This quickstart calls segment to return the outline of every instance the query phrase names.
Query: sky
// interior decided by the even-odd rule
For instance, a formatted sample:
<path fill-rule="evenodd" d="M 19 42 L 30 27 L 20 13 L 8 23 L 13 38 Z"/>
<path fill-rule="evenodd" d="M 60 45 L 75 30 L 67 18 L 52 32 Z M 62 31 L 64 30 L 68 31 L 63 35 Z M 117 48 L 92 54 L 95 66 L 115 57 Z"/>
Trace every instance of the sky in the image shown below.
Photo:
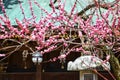
<path fill-rule="evenodd" d="M 23 21 L 23 17 L 22 12 L 20 8 L 20 5 L 18 4 L 18 0 L 4 0 L 5 9 L 8 17 L 9 17 L 10 21 L 11 21 L 12 25 L 16 25 L 15 18 L 16 18 L 21 21 L 22 19 Z M 32 18 L 30 9 L 29 5 L 28 0 L 20 0 L 21 2 L 21 4 L 23 8 L 25 15 L 27 19 L 31 19 Z M 87 5 L 92 4 L 93 0 L 78 0 L 77 6 L 76 9 L 77 12 L 81 11 L 81 10 L 87 6 Z M 40 10 L 37 5 L 34 4 L 34 0 L 32 0 L 31 0 L 32 2 L 32 4 L 35 16 L 38 16 L 36 17 L 36 21 L 37 23 L 40 19 L 42 14 L 42 16 L 46 15 L 43 13 L 44 12 Z M 36 1 L 41 5 L 39 6 L 41 6 L 46 10 L 49 12 L 51 11 L 51 8 L 49 6 L 50 0 L 35 0 Z M 65 10 L 69 13 L 73 4 L 74 4 L 75 0 L 65 0 L 67 1 L 63 0 L 61 1 L 63 2 L 65 1 L 66 2 L 65 6 Z M 0 16 L 1 15 L 3 16 L 2 12 L 0 12 Z M 104 0 L 107 1 L 114 1 L 112 0 Z M 89 13 L 90 13 L 90 11 L 86 12 Z M 57 5 L 56 3 L 55 5 Z"/>

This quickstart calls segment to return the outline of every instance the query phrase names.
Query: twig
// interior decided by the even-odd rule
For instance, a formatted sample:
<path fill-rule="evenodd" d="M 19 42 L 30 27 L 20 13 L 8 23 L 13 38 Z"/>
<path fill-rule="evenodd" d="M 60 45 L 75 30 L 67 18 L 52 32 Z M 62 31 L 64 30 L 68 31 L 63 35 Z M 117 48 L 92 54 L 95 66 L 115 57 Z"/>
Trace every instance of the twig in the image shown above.
<path fill-rule="evenodd" d="M 92 8 L 96 7 L 96 4 L 92 3 L 94 4 L 91 4 L 86 7 L 81 11 L 78 13 L 78 16 L 85 14 L 85 12 Z M 116 1 L 113 1 L 113 2 L 105 4 L 101 4 L 99 5 L 100 7 L 105 9 L 109 9 L 108 5 L 110 4 L 110 7 L 113 7 L 116 3 Z"/>

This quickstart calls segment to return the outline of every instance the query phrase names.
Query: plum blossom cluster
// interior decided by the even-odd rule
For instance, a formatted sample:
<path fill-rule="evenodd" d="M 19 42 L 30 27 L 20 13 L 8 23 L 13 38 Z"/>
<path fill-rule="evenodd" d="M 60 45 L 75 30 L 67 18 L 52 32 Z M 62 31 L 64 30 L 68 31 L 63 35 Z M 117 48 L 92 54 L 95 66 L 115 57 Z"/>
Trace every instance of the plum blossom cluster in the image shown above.
<path fill-rule="evenodd" d="M 0 57 L 4 57 L 6 55 L 4 54 L 0 54 Z"/>
<path fill-rule="evenodd" d="M 92 55 L 96 56 L 105 54 L 106 55 L 105 60 L 101 63 L 103 64 L 110 60 L 111 62 L 113 59 L 114 64 L 111 64 L 114 70 L 115 67 L 119 68 L 118 73 L 118 77 L 119 75 L 119 69 L 120 71 L 119 64 L 117 62 L 117 58 L 114 58 L 116 54 L 112 54 L 113 52 L 117 53 L 120 52 L 119 44 L 120 42 L 120 4 L 119 6 L 120 1 L 118 0 L 114 0 L 117 2 L 113 5 L 115 6 L 106 3 L 107 2 L 102 2 L 106 4 L 101 6 L 98 0 L 93 0 L 93 3 L 96 4 L 94 8 L 92 6 L 94 13 L 94 14 L 85 16 L 87 17 L 85 20 L 83 15 L 78 15 L 78 10 L 76 10 L 79 2 L 76 2 L 79 0 L 75 0 L 74 4 L 69 12 L 68 13 L 65 9 L 66 4 L 66 0 L 57 0 L 55 3 L 54 0 L 50 0 L 50 4 L 51 12 L 50 12 L 45 9 L 35 0 L 28 0 L 29 8 L 31 12 L 31 17 L 33 18 L 27 19 L 26 17 L 24 9 L 20 0 L 18 0 L 21 11 L 23 16 L 23 20 L 20 21 L 20 20 L 16 18 L 15 20 L 17 24 L 17 27 L 16 27 L 12 25 L 10 20 L 6 13 L 5 6 L 4 8 L 3 2 L 0 3 L 1 9 L 2 7 L 3 16 L 0 15 L 0 40 L 7 39 L 16 39 L 14 40 L 21 44 L 19 45 L 21 46 L 25 45 L 29 41 L 33 41 L 37 43 L 36 47 L 35 45 L 36 50 L 39 50 L 43 55 L 52 51 L 59 49 L 59 50 L 63 48 L 64 49 L 62 54 L 47 61 L 48 62 L 52 62 L 58 60 L 58 59 L 63 60 L 72 52 L 80 52 L 81 54 L 88 55 Z M 41 17 L 37 23 L 35 19 L 39 16 L 34 15 L 33 5 L 35 5 L 46 15 Z M 101 8 L 106 8 L 106 11 L 102 12 Z M 0 57 L 5 56 L 4 54 L 0 54 Z M 87 8 L 83 9 L 84 13 L 89 6 Z M 61 35 L 66 35 L 67 33 L 67 38 Z M 74 32 L 77 37 L 71 37 L 74 36 Z M 115 75 L 117 71 L 117 69 L 115 69 Z M 117 80 L 114 78 L 113 76 L 114 80 Z M 32 51 L 30 48 L 29 49 Z M 109 71 L 108 72 L 111 74 Z"/>
<path fill-rule="evenodd" d="M 50 6 L 52 10 L 53 11 L 49 12 L 46 10 L 35 0 L 34 1 L 28 0 L 28 1 L 30 8 L 33 22 L 29 22 L 31 21 L 25 17 L 24 10 L 22 7 L 21 3 L 18 4 L 20 4 L 20 8 L 24 17 L 25 18 L 21 21 L 20 21 L 17 19 L 15 19 L 18 26 L 16 27 L 13 26 L 10 21 L 5 12 L 4 5 L 2 8 L 4 15 L 5 16 L 0 16 L 0 20 L 2 21 L 0 24 L 0 39 L 7 39 L 12 38 L 17 35 L 19 35 L 20 38 L 23 38 L 27 40 L 29 39 L 32 41 L 36 41 L 38 45 L 36 48 L 39 50 L 41 50 L 41 53 L 47 53 L 59 47 L 59 44 L 63 43 L 67 47 L 69 43 L 74 43 L 74 39 L 61 37 L 61 35 L 67 34 L 71 35 L 71 33 L 67 33 L 72 29 L 77 29 L 75 32 L 79 34 L 78 38 L 80 38 L 84 36 L 82 33 L 83 32 L 85 33 L 87 40 L 89 39 L 91 43 L 95 43 L 99 44 L 100 43 L 109 37 L 113 36 L 115 32 L 114 31 L 115 28 L 119 28 L 120 24 L 120 17 L 115 15 L 114 11 L 110 9 L 108 9 L 106 13 L 98 14 L 94 15 L 98 17 L 95 19 L 94 20 L 95 23 L 94 24 L 92 23 L 93 15 L 92 15 L 86 20 L 82 19 L 82 17 L 78 16 L 75 10 L 77 2 L 78 1 L 76 1 L 71 9 L 70 13 L 65 10 L 65 2 L 63 2 L 60 0 L 57 1 L 58 5 L 56 6 L 53 1 L 54 0 L 50 0 Z M 35 5 L 42 10 L 44 14 L 47 14 L 41 18 L 38 23 L 36 22 L 35 22 L 34 18 L 37 17 L 34 13 L 32 5 Z M 84 48 L 79 47 L 75 47 L 74 51 L 82 51 L 80 50 Z M 81 45 L 81 41 L 80 41 L 76 43 Z M 120 14 L 120 9 L 118 9 L 118 14 Z M 99 10 L 97 6 L 96 11 L 96 12 Z M 109 16 L 113 17 L 111 18 L 113 19 L 109 19 Z M 1 24 L 4 23 L 3 24 L 7 26 L 4 26 Z M 19 1 L 21 0 L 17 0 Z M 76 25 L 77 23 L 77 27 Z"/>

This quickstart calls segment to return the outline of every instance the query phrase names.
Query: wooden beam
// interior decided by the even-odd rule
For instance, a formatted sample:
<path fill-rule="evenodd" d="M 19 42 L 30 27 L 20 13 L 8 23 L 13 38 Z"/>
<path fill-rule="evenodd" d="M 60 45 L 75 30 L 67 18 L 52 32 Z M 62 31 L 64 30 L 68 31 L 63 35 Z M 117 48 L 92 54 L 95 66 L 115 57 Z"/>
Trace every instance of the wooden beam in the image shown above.
<path fill-rule="evenodd" d="M 36 80 L 42 80 L 42 64 L 37 64 L 36 67 Z"/>

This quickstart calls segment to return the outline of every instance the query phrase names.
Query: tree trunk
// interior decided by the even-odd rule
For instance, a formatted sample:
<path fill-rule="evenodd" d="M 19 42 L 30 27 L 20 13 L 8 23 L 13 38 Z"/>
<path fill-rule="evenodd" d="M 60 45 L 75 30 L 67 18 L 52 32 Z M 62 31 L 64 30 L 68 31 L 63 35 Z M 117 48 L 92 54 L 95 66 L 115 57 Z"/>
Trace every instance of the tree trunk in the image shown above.
<path fill-rule="evenodd" d="M 112 54 L 110 60 L 110 62 L 114 75 L 116 79 L 116 80 L 120 80 L 120 63 L 118 59 L 119 58 L 114 57 L 116 56 Z"/>

